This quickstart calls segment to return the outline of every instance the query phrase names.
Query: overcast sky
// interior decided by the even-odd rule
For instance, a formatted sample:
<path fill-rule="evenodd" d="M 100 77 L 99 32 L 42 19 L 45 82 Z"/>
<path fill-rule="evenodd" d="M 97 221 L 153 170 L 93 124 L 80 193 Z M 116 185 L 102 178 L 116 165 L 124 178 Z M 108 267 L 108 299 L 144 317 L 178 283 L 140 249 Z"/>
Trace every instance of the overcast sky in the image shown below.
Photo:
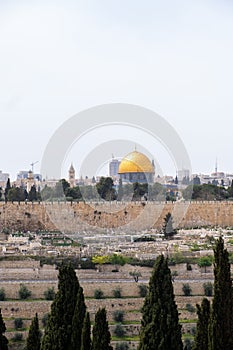
<path fill-rule="evenodd" d="M 208 173 L 214 170 L 217 156 L 220 170 L 233 173 L 232 151 L 233 152 L 233 6 L 232 0 L 185 0 L 181 1 L 171 0 L 139 0 L 91 0 L 22 1 L 0 0 L 0 108 L 1 124 L 0 148 L 1 146 L 0 170 L 10 173 L 13 179 L 19 170 L 29 169 L 31 161 L 41 161 L 44 150 L 50 138 L 58 127 L 72 116 L 82 110 L 96 105 L 117 102 L 122 102 L 140 105 L 151 109 L 166 119 L 176 130 L 184 142 L 192 163 L 193 172 L 201 172 Z M 40 162 L 34 167 L 37 173 L 40 169 Z M 163 171 L 170 172 L 169 164 Z M 72 159 L 77 167 L 78 159 Z"/>

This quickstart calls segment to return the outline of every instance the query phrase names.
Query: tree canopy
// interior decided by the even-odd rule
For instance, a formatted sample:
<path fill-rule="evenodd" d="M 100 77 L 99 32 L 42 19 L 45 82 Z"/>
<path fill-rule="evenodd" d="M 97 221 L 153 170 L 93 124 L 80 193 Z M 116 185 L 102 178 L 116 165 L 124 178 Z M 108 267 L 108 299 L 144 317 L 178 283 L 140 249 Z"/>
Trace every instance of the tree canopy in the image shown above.
<path fill-rule="evenodd" d="M 71 342 L 72 328 L 72 324 L 74 312 L 77 300 L 77 296 L 79 288 L 79 283 L 75 272 L 71 265 L 62 265 L 59 270 L 58 283 L 58 291 L 53 302 L 51 306 L 51 313 L 50 313 L 42 342 L 41 350 L 60 350 L 69 349 Z"/>
<path fill-rule="evenodd" d="M 4 334 L 6 331 L 6 327 L 2 317 L 1 308 L 0 311 L 0 349 L 3 350 L 8 350 L 8 341 L 5 335 Z"/>
<path fill-rule="evenodd" d="M 179 325 L 178 312 L 174 297 L 173 287 L 172 282 L 170 269 L 168 267 L 167 259 L 161 254 L 156 260 L 155 264 L 149 284 L 149 290 L 146 297 L 142 311 L 142 317 L 140 335 L 140 343 L 138 349 L 141 350 L 182 350 L 183 348 L 181 337 L 181 326 Z"/>
<path fill-rule="evenodd" d="M 105 307 L 103 308 L 98 310 L 95 316 L 95 322 L 93 328 L 92 350 L 113 350 L 112 346 L 110 345 L 111 337 L 109 330 Z"/>
<path fill-rule="evenodd" d="M 117 196 L 116 197 L 116 192 L 115 190 L 113 181 L 111 177 L 101 177 L 99 182 L 97 183 L 96 187 L 99 194 L 102 199 L 109 201 L 115 200 Z"/>
<path fill-rule="evenodd" d="M 214 251 L 214 275 L 215 279 L 214 284 L 214 296 L 212 306 L 211 332 L 210 337 L 212 339 L 211 346 L 211 350 L 229 350 L 233 349 L 233 293 L 232 282 L 229 259 L 228 253 L 226 249 L 224 249 L 224 242 L 222 237 L 220 237 L 216 244 Z"/>
<path fill-rule="evenodd" d="M 36 317 L 34 317 L 30 326 L 28 336 L 26 342 L 26 349 L 24 350 L 40 350 L 41 340 L 41 333 L 39 329 L 39 322 L 37 312 L 35 316 Z"/>

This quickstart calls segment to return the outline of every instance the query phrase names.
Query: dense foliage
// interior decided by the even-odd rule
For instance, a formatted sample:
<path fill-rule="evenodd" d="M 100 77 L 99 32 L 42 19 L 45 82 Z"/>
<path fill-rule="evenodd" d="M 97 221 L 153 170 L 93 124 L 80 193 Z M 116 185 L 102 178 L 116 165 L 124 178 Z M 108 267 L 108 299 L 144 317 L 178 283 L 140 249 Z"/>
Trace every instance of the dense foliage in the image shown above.
<path fill-rule="evenodd" d="M 183 349 L 181 337 L 181 326 L 179 325 L 178 312 L 177 307 L 175 302 L 170 270 L 168 267 L 167 259 L 162 255 L 156 259 L 155 264 L 149 284 L 149 288 L 142 311 L 142 318 L 141 325 L 139 350 L 179 350 Z"/>
<path fill-rule="evenodd" d="M 208 350 L 209 346 L 209 338 L 210 308 L 210 303 L 208 299 L 204 298 L 202 302 L 201 306 L 197 304 L 197 316 L 198 314 L 197 328 L 193 350 Z"/>
<path fill-rule="evenodd" d="M 165 239 L 171 239 L 176 233 L 177 235 L 177 231 L 173 226 L 173 218 L 170 212 L 168 213 L 167 213 L 164 219 L 164 223 L 162 228 L 162 232 L 164 236 Z"/>
<path fill-rule="evenodd" d="M 183 195 L 184 199 L 189 200 L 191 199 L 194 200 L 210 201 L 215 200 L 225 200 L 229 198 L 230 196 L 230 191 L 225 189 L 225 187 L 218 186 L 213 184 L 204 184 L 200 185 L 193 185 L 188 186 L 184 191 L 183 189 Z"/>
<path fill-rule="evenodd" d="M 95 322 L 93 328 L 92 350 L 111 350 L 113 349 L 111 345 L 110 346 L 111 336 L 109 330 L 108 323 L 106 315 L 106 311 L 105 308 L 103 308 L 98 310 L 95 316 Z"/>
<path fill-rule="evenodd" d="M 214 284 L 214 295 L 212 307 L 211 330 L 210 338 L 212 339 L 211 346 L 211 350 L 218 350 L 222 349 L 227 350 L 233 349 L 233 293 L 231 273 L 229 260 L 227 251 L 224 247 L 224 242 L 222 237 L 220 237 L 216 244 L 214 251 L 214 257 L 215 261 L 214 266 L 214 275 L 215 279 Z"/>
<path fill-rule="evenodd" d="M 40 350 L 41 340 L 41 333 L 39 329 L 39 324 L 38 315 L 36 314 L 32 321 L 31 325 L 30 326 L 28 335 L 26 343 L 26 349 L 24 350 Z"/>
<path fill-rule="evenodd" d="M 78 280 L 74 270 L 70 265 L 64 265 L 59 269 L 58 284 L 58 291 L 54 300 L 51 307 L 51 313 L 50 313 L 42 342 L 41 350 L 58 350 L 69 349 L 70 345 L 71 345 L 72 327 L 74 312 L 77 300 L 77 296 L 79 288 L 80 288 Z"/>
<path fill-rule="evenodd" d="M 1 308 L 0 311 L 0 349 L 3 350 L 8 350 L 8 341 L 4 334 L 6 331 L 5 323 L 4 322 L 2 317 Z"/>

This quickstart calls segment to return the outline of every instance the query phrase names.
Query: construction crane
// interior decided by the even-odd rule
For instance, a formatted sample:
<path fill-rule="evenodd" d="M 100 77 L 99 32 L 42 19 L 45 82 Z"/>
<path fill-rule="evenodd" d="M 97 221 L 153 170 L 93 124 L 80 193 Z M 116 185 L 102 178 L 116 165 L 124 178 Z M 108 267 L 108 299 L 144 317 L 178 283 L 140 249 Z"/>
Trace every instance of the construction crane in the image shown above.
<path fill-rule="evenodd" d="M 37 162 L 33 162 L 30 164 L 32 168 L 31 169 L 32 172 L 34 172 L 34 165 L 38 163 L 40 161 L 35 161 Z"/>

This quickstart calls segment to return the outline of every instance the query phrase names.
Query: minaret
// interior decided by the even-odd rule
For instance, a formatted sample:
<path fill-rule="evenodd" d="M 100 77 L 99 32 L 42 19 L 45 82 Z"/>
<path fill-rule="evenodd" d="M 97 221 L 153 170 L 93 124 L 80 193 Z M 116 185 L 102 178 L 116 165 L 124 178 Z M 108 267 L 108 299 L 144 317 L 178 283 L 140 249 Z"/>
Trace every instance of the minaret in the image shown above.
<path fill-rule="evenodd" d="M 70 186 L 71 188 L 75 187 L 75 170 L 73 166 L 73 164 L 71 164 L 69 171 L 69 180 Z"/>
<path fill-rule="evenodd" d="M 218 161 L 216 157 L 215 170 L 216 175 L 218 171 Z"/>

